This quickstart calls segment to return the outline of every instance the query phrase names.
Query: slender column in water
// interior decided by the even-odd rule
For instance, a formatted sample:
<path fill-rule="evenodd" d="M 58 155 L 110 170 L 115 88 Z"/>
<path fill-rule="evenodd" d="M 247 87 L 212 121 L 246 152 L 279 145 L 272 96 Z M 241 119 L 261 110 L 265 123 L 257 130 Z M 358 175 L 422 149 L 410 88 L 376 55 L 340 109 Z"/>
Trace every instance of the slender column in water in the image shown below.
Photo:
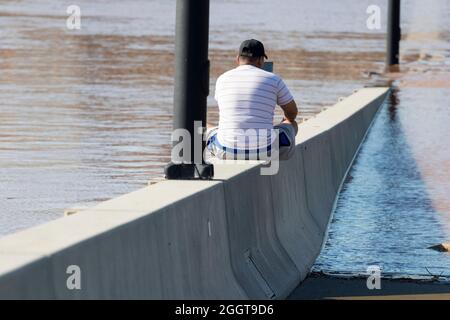
<path fill-rule="evenodd" d="M 400 16 L 400 7 L 401 5 L 400 0 L 388 0 L 388 11 L 387 34 L 387 54 L 386 63 L 388 68 L 399 65 L 399 44 L 401 39 Z"/>
<path fill-rule="evenodd" d="M 200 125 L 206 128 L 207 106 L 207 97 L 209 93 L 209 66 L 208 53 L 209 31 L 209 0 L 177 0 L 176 27 L 176 46 L 174 110 L 173 130 L 184 129 L 190 134 L 190 152 L 181 152 L 182 163 L 170 163 L 166 168 L 165 172 L 168 179 L 182 179 L 211 178 L 213 174 L 213 166 L 204 164 L 202 150 L 206 147 L 199 131 Z M 173 146 L 178 145 L 180 141 L 176 141 Z"/>

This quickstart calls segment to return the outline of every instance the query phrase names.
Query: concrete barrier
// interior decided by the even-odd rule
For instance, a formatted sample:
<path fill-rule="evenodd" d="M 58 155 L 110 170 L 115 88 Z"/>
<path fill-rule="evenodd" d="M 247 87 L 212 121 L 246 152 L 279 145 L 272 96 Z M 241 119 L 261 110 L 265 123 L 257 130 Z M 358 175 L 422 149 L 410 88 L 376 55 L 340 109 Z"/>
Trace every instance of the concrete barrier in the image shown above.
<path fill-rule="evenodd" d="M 260 174 L 260 165 L 255 166 L 246 170 L 235 170 L 233 165 L 218 165 L 216 178 L 223 180 L 231 259 L 232 265 L 236 278 L 245 290 L 249 299 L 264 299 L 283 298 L 288 296 L 300 281 L 300 275 L 298 270 L 287 252 L 281 244 L 277 236 L 275 225 L 274 209 L 276 205 L 274 201 L 271 180 L 270 176 L 264 176 Z"/>
<path fill-rule="evenodd" d="M 260 175 L 261 163 L 248 162 L 230 165 L 216 165 L 215 181 L 164 181 L 112 200 L 104 202 L 93 208 L 0 239 L 0 298 L 99 299 L 135 298 L 140 299 L 283 299 L 305 278 L 321 249 L 338 192 L 357 151 L 377 111 L 388 93 L 387 88 L 372 88 L 359 91 L 301 125 L 294 158 L 281 163 L 279 174 L 272 176 Z M 68 286 L 77 274 L 81 280 L 79 291 Z M 80 273 L 71 274 L 70 266 L 77 266 Z"/>

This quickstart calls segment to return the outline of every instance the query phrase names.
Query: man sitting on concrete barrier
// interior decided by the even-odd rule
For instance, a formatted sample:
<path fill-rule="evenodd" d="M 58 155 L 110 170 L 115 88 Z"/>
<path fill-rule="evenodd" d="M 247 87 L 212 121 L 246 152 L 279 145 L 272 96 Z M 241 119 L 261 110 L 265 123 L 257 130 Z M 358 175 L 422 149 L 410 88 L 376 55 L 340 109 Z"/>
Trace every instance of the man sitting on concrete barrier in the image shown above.
<path fill-rule="evenodd" d="M 219 126 L 208 131 L 207 136 L 207 149 L 213 157 L 224 160 L 265 160 L 264 155 L 270 155 L 274 145 L 278 152 L 279 159 L 284 160 L 289 159 L 295 150 L 295 139 L 298 129 L 296 121 L 298 109 L 293 97 L 282 79 L 276 74 L 263 70 L 264 63 L 267 58 L 263 44 L 259 41 L 253 39 L 244 41 L 241 45 L 237 59 L 238 67 L 225 73 L 219 77 L 216 84 L 215 97 L 219 107 Z M 275 106 L 280 106 L 284 112 L 285 117 L 280 124 L 273 126 Z"/>

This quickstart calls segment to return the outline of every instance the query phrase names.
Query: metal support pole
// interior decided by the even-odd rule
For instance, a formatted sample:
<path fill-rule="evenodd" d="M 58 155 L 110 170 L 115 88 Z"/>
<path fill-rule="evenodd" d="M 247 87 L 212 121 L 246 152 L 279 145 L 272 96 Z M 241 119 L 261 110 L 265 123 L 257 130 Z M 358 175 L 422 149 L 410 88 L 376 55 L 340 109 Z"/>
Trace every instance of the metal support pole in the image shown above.
<path fill-rule="evenodd" d="M 388 68 L 399 65 L 399 44 L 401 39 L 400 16 L 400 0 L 389 0 L 388 7 L 387 37 L 387 56 L 386 63 Z"/>
<path fill-rule="evenodd" d="M 168 179 L 206 179 L 213 177 L 213 166 L 204 164 L 202 152 L 205 146 L 199 127 L 194 124 L 201 123 L 202 128 L 206 127 L 207 105 L 207 97 L 209 93 L 209 66 L 208 53 L 209 31 L 209 0 L 177 0 L 176 25 L 176 49 L 174 105 L 174 113 L 173 130 L 184 129 L 190 134 L 190 152 L 181 152 L 182 163 L 170 163 L 166 168 L 165 172 Z M 174 146 L 180 143 L 175 141 Z"/>

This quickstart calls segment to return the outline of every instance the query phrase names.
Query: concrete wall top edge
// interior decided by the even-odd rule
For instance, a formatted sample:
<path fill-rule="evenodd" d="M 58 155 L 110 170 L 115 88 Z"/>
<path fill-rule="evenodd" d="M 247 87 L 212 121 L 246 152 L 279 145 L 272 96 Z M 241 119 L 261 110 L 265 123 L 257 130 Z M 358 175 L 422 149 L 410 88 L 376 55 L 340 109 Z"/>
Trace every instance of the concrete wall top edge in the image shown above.
<path fill-rule="evenodd" d="M 314 119 L 321 119 L 319 120 L 328 119 L 331 121 L 340 122 L 345 119 L 350 115 L 362 109 L 363 107 L 379 98 L 381 96 L 389 92 L 390 89 L 386 87 L 378 87 L 376 88 L 366 88 L 359 90 L 355 93 L 339 102 L 335 105 L 325 110 L 317 115 Z"/>
<path fill-rule="evenodd" d="M 321 133 L 326 130 L 330 129 L 336 125 L 344 121 L 349 117 L 363 108 L 363 107 L 388 93 L 390 89 L 386 87 L 378 87 L 376 88 L 364 88 L 359 90 L 352 95 L 346 98 L 335 105 L 323 111 L 311 119 L 299 125 L 299 132 L 296 138 L 296 145 L 300 144 L 316 135 Z"/>
<path fill-rule="evenodd" d="M 0 239 L 0 258 L 5 254 L 22 255 L 50 255 L 92 237 L 113 229 L 125 223 L 131 222 L 144 216 L 151 214 L 201 192 L 207 192 L 208 188 L 218 187 L 221 183 L 217 181 L 165 181 L 110 200 L 74 215 L 62 218 L 4 237 Z M 4 260 L 0 259 L 0 269 L 3 267 Z"/>

